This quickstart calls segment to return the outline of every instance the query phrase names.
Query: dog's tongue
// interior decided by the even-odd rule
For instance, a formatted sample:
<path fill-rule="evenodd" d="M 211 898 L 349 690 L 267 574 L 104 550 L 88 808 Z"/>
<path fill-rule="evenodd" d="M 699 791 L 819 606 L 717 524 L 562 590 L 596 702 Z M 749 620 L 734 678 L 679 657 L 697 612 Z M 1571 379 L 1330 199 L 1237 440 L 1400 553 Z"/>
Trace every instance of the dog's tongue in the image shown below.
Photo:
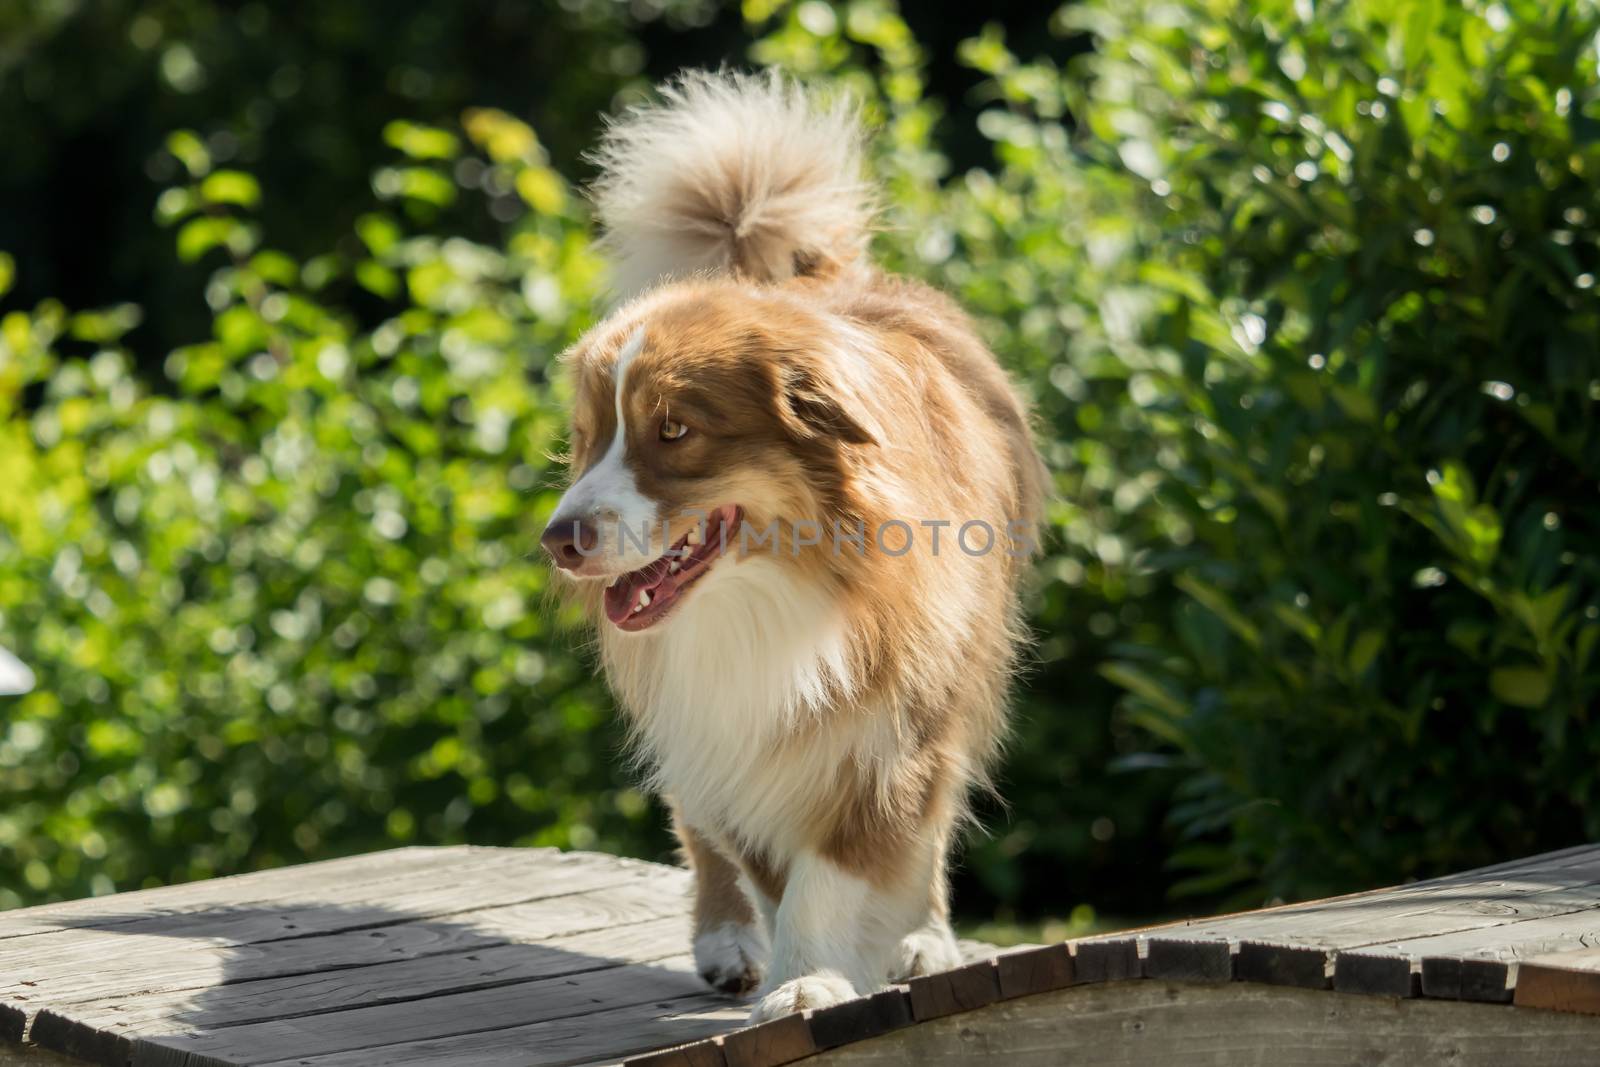
<path fill-rule="evenodd" d="M 664 604 L 676 593 L 677 575 L 667 575 L 668 561 L 658 560 L 645 568 L 625 575 L 605 591 L 604 606 L 608 619 L 615 624 L 620 624 L 631 616 L 639 603 L 641 590 L 647 592 L 651 604 L 646 609 Z"/>
<path fill-rule="evenodd" d="M 629 630 L 642 629 L 664 612 L 685 585 L 700 575 L 721 550 L 721 542 L 737 525 L 740 513 L 739 508 L 731 506 L 719 509 L 711 514 L 702 532 L 702 543 L 686 554 L 685 542 L 681 541 L 673 548 L 673 552 L 636 571 L 623 575 L 604 592 L 604 608 L 608 619 L 614 624 Z M 641 607 L 641 592 L 645 595 L 646 603 Z"/>

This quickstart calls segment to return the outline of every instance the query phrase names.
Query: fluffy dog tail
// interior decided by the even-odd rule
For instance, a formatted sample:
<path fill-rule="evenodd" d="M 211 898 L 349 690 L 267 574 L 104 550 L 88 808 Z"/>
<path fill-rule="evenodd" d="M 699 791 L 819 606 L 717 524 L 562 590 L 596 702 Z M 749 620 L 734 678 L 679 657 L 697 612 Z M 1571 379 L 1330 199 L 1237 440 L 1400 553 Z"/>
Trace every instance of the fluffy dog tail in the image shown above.
<path fill-rule="evenodd" d="M 591 158 L 602 171 L 591 190 L 604 231 L 600 246 L 613 258 L 617 292 L 627 297 L 668 276 L 728 272 L 758 281 L 778 281 L 835 268 L 864 254 L 872 213 L 871 190 L 862 177 L 862 135 L 856 109 L 842 100 L 826 106 L 780 75 L 690 72 L 661 87 L 662 103 L 634 108 L 608 126 Z"/>

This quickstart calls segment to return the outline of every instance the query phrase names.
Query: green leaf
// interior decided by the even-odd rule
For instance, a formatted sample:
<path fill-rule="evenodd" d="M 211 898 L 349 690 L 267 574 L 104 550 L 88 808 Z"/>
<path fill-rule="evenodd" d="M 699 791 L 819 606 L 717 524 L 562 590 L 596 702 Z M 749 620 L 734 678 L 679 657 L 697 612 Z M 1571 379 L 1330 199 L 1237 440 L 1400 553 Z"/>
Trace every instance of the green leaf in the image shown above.
<path fill-rule="evenodd" d="M 1574 642 L 1574 666 L 1577 671 L 1582 672 L 1587 670 L 1596 648 L 1600 643 L 1600 625 L 1591 624 L 1583 627 L 1578 633 Z"/>
<path fill-rule="evenodd" d="M 445 160 L 455 157 L 459 148 L 459 139 L 447 130 L 396 119 L 385 126 L 383 132 L 384 140 L 411 158 L 422 160 Z"/>
<path fill-rule="evenodd" d="M 1552 689 L 1551 680 L 1544 670 L 1533 666 L 1509 666 L 1496 668 L 1490 674 L 1490 689 L 1496 697 L 1508 704 L 1525 708 L 1537 708 L 1543 706 L 1549 699 Z"/>
<path fill-rule="evenodd" d="M 250 259 L 250 267 L 265 280 L 280 287 L 287 288 L 295 286 L 299 280 L 299 267 L 293 258 L 281 252 L 268 249 L 257 253 Z"/>
<path fill-rule="evenodd" d="M 392 299 L 398 294 L 400 287 L 400 280 L 396 272 L 384 265 L 372 260 L 364 260 L 356 265 L 354 275 L 358 284 L 373 294 L 385 299 Z"/>
<path fill-rule="evenodd" d="M 559 213 L 566 204 L 566 187 L 554 170 L 542 167 L 526 167 L 519 171 L 514 182 L 518 195 L 538 213 L 548 215 Z"/>
<path fill-rule="evenodd" d="M 254 208 L 259 202 L 261 193 L 257 179 L 250 174 L 234 170 L 219 170 L 208 175 L 200 184 L 200 196 L 209 203 L 234 205 L 246 208 Z"/>
<path fill-rule="evenodd" d="M 210 152 L 198 135 L 189 130 L 177 130 L 167 136 L 166 145 L 169 152 L 180 161 L 192 177 L 201 178 L 209 172 L 212 164 Z"/>
<path fill-rule="evenodd" d="M 424 202 L 439 207 L 447 206 L 455 200 L 456 187 L 448 177 L 432 169 L 421 167 L 409 167 L 399 171 L 399 192 L 403 197 Z"/>
<path fill-rule="evenodd" d="M 206 216 L 192 219 L 180 228 L 177 238 L 177 254 L 183 262 L 194 262 L 214 248 L 226 245 L 235 224 L 230 219 Z"/>
<path fill-rule="evenodd" d="M 401 229 L 391 218 L 384 214 L 373 212 L 361 216 L 356 223 L 357 234 L 374 256 L 381 256 L 392 250 L 401 238 Z"/>
<path fill-rule="evenodd" d="M 1136 664 L 1128 662 L 1116 662 L 1101 665 L 1100 672 L 1102 676 L 1152 704 L 1173 718 L 1184 718 L 1190 711 L 1184 702 L 1165 685 Z"/>
<path fill-rule="evenodd" d="M 1537 596 L 1530 597 L 1519 593 L 1510 598 L 1514 608 L 1538 643 L 1543 646 L 1550 640 L 1566 606 L 1570 593 L 1569 585 L 1558 585 Z"/>
<path fill-rule="evenodd" d="M 114 344 L 142 321 L 142 312 L 138 305 L 126 303 L 93 311 L 80 312 L 72 318 L 71 334 L 80 339 L 103 345 Z"/>
<path fill-rule="evenodd" d="M 1261 646 L 1261 636 L 1258 628 L 1235 607 L 1224 592 L 1191 575 L 1181 573 L 1174 580 L 1177 586 L 1203 605 L 1220 619 L 1236 634 L 1253 647 Z"/>
<path fill-rule="evenodd" d="M 1382 630 L 1368 629 L 1361 632 L 1352 644 L 1347 657 L 1347 665 L 1352 674 L 1358 676 L 1363 675 L 1375 660 L 1383 648 L 1387 637 Z"/>

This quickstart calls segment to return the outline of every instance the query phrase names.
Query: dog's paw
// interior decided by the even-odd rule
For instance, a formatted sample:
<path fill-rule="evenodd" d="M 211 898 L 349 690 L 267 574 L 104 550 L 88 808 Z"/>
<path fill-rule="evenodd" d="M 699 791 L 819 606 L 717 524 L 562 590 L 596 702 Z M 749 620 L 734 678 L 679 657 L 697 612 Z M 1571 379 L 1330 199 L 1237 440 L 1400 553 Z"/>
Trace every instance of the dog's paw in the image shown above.
<path fill-rule="evenodd" d="M 897 981 L 950 969 L 960 965 L 962 959 L 953 934 L 945 923 L 932 923 L 909 934 L 900 942 L 896 965 L 889 979 Z"/>
<path fill-rule="evenodd" d="M 761 984 L 768 954 L 766 939 L 757 927 L 751 924 L 725 923 L 707 930 L 694 939 L 693 954 L 699 975 L 711 986 L 721 992 L 737 996 L 748 994 Z"/>
<path fill-rule="evenodd" d="M 856 998 L 859 994 L 848 980 L 836 975 L 824 974 L 812 974 L 793 979 L 782 984 L 761 997 L 751 1014 L 748 1022 L 753 1025 L 796 1012 L 823 1008 Z"/>

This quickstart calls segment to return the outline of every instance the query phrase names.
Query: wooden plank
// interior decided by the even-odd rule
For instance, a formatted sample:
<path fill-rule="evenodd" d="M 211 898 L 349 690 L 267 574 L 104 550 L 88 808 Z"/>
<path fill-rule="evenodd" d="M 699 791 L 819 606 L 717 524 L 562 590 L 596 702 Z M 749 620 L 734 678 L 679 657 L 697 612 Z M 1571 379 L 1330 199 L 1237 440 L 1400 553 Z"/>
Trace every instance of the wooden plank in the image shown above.
<path fill-rule="evenodd" d="M 451 855 L 443 871 L 408 870 L 404 883 L 372 883 L 321 890 L 323 896 L 370 895 L 375 887 L 397 905 L 352 903 L 321 905 L 300 900 L 274 909 L 229 908 L 210 912 L 162 913 L 116 927 L 51 933 L 1 943 L 0 956 L 16 953 L 4 1000 L 28 1013 L 49 1005 L 53 1015 L 35 1039 L 54 1048 L 82 1049 L 125 1058 L 128 1037 L 141 1032 L 139 1014 L 118 1003 L 93 1004 L 133 995 L 150 996 L 153 1010 L 164 991 L 184 999 L 203 999 L 196 991 L 272 972 L 281 975 L 331 967 L 320 932 L 353 929 L 364 934 L 342 940 L 334 950 L 348 967 L 355 952 L 384 953 L 387 947 L 400 948 L 383 959 L 404 957 L 403 946 L 386 946 L 392 930 L 404 929 L 400 942 L 437 951 L 440 940 L 474 937 L 472 926 L 418 921 L 432 911 L 442 917 L 464 916 L 488 930 L 487 942 L 505 939 L 503 929 L 496 934 L 491 908 L 461 910 L 467 902 L 518 907 L 586 891 L 626 892 L 633 885 L 651 894 L 682 895 L 688 874 L 656 865 L 631 863 L 591 854 L 478 850 L 474 864 Z M 246 960 L 240 960 L 241 946 L 223 935 L 257 938 Z M 37 957 L 20 949 L 52 945 L 52 952 Z M 107 1017 L 121 1021 L 121 1030 L 106 1029 Z M 446 947 L 472 948 L 471 941 L 462 940 Z M 530 917 L 508 910 L 510 922 Z M 463 891 L 462 878 L 468 879 L 470 897 Z M 423 924 L 430 928 L 427 936 L 417 935 Z M 163 933 L 133 933 L 154 927 Z"/>
<path fill-rule="evenodd" d="M 892 988 L 812 1012 L 809 1022 L 813 1039 L 819 1049 L 825 1049 L 865 1039 L 910 1025 L 913 1021 L 909 999 L 904 989 Z"/>
<path fill-rule="evenodd" d="M 818 1050 L 808 1021 L 803 1014 L 795 1013 L 726 1034 L 720 1039 L 727 1067 L 777 1067 L 811 1055 Z"/>
<path fill-rule="evenodd" d="M 687 898 L 678 879 L 663 879 L 660 884 L 642 882 L 562 894 L 530 902 L 459 913 L 436 919 L 406 919 L 386 926 L 236 946 L 206 944 L 193 953 L 206 960 L 203 967 L 184 969 L 180 954 L 162 952 L 145 965 L 143 985 L 138 984 L 138 961 L 119 960 L 108 980 L 70 970 L 44 973 L 34 987 L 45 990 L 55 1008 L 135 997 L 140 1004 L 181 1003 L 200 990 L 229 988 L 288 991 L 301 982 L 343 973 L 354 979 L 369 972 L 362 968 L 454 957 L 512 944 L 540 944 L 651 920 L 676 920 L 677 926 L 669 940 L 680 952 L 688 934 Z M 217 976 L 209 985 L 194 979 Z"/>
<path fill-rule="evenodd" d="M 1071 947 L 1074 959 L 1075 982 L 1083 983 L 1117 982 L 1142 977 L 1142 970 L 1137 943 L 1133 938 L 1116 938 L 1072 942 Z"/>
<path fill-rule="evenodd" d="M 1224 941 L 1191 940 L 1164 936 L 1148 938 L 1142 971 L 1146 977 L 1172 981 L 1227 982 L 1233 978 L 1233 955 L 1230 945 Z"/>
<path fill-rule="evenodd" d="M 1398 997 L 1414 997 L 1420 994 L 1420 972 L 1413 965 L 1413 961 L 1406 956 L 1365 952 L 1343 952 L 1334 955 L 1332 988 L 1337 992 Z"/>
<path fill-rule="evenodd" d="M 1315 901 L 1283 905 L 1220 917 L 1181 920 L 1123 932 L 1119 935 L 1171 935 L 1213 939 L 1250 939 L 1271 943 L 1305 943 L 1307 938 L 1324 938 L 1326 948 L 1348 947 L 1352 930 L 1360 944 L 1374 944 L 1400 937 L 1422 936 L 1482 926 L 1454 923 L 1462 917 L 1512 921 L 1525 917 L 1585 910 L 1600 904 L 1600 845 L 1586 845 L 1540 856 L 1420 882 Z M 1360 940 L 1359 931 L 1381 921 L 1399 931 L 1374 940 Z M 1406 920 L 1417 920 L 1409 929 Z"/>
<path fill-rule="evenodd" d="M 160 938 L 174 939 L 174 951 L 191 952 L 196 941 L 233 945 L 311 936 L 316 934 L 390 925 L 407 919 L 434 918 L 660 877 L 661 867 L 627 862 L 593 854 L 560 854 L 542 850 L 529 856 L 510 850 L 480 850 L 435 868 L 408 871 L 399 879 L 287 890 L 263 906 L 244 906 L 219 896 L 207 909 L 195 901 L 185 910 L 126 915 L 123 921 L 103 926 L 118 897 L 101 898 L 103 910 L 88 929 L 56 929 L 0 942 L 0 973 L 29 974 L 31 980 L 43 980 L 49 969 L 77 965 L 87 971 L 129 951 L 157 954 Z"/>
<path fill-rule="evenodd" d="M 1505 882 L 1492 885 L 1452 886 L 1434 896 L 1412 891 L 1394 891 L 1318 904 L 1248 913 L 1161 930 L 1169 935 L 1182 928 L 1184 936 L 1210 940 L 1236 939 L 1346 952 L 1447 935 L 1476 935 L 1485 944 L 1494 944 L 1500 927 L 1580 915 L 1600 906 L 1600 868 L 1573 866 L 1550 873 L 1548 882 Z M 1377 983 L 1371 990 L 1396 995 L 1399 965 L 1359 959 L 1346 966 L 1344 984 L 1336 983 L 1336 988 L 1365 989 L 1369 981 Z"/>
<path fill-rule="evenodd" d="M 1514 994 L 1514 1002 L 1518 1007 L 1533 1008 L 1600 1016 L 1600 976 L 1592 972 L 1531 964 L 1524 964 L 1519 967 L 1517 984 Z"/>
<path fill-rule="evenodd" d="M 423 847 L 418 846 L 174 885 L 16 909 L 0 914 L 0 941 L 62 930 L 77 930 L 116 925 L 146 917 L 215 908 L 220 901 L 245 904 L 276 900 L 287 894 L 313 892 L 336 886 L 371 886 L 379 896 L 378 886 L 404 880 L 417 871 L 434 870 L 460 863 L 469 866 L 478 862 L 506 862 L 505 854 L 513 850 L 464 846 Z M 563 855 L 554 848 L 515 850 L 546 857 Z"/>
<path fill-rule="evenodd" d="M 500 985 L 468 992 L 287 1019 L 280 1019 L 187 1033 L 141 1037 L 134 1043 L 132 1067 L 191 1067 L 195 1062 L 252 1063 L 263 1060 L 302 1058 L 461 1035 L 591 1013 L 599 1006 L 624 1006 L 699 994 L 705 987 L 688 956 L 679 956 L 652 966 L 613 966 L 559 977 Z"/>
<path fill-rule="evenodd" d="M 1364 950 L 1408 957 L 1421 969 L 1422 995 L 1501 1002 L 1508 999 L 1514 964 L 1520 960 L 1548 954 L 1579 950 L 1600 945 L 1600 916 L 1590 909 L 1535 918 L 1513 919 L 1491 927 L 1384 942 Z"/>
<path fill-rule="evenodd" d="M 147 998 L 141 997 L 42 1010 L 33 1022 L 32 1037 L 40 1045 L 101 1063 L 126 1063 L 137 1038 L 184 1030 L 204 1030 L 346 1011 L 352 1008 L 392 1004 L 598 970 L 628 962 L 650 962 L 680 955 L 687 938 L 687 919 L 679 913 L 663 919 L 647 919 L 533 943 L 513 943 L 472 951 L 277 979 L 225 984 L 210 990 Z"/>
<path fill-rule="evenodd" d="M 1325 992 L 1240 983 L 1212 984 L 1144 981 L 1086 985 L 997 1003 L 828 1051 L 807 1062 L 807 1067 L 1059 1067 L 1066 1063 L 1110 1067 L 1147 1067 L 1152 1064 L 1182 1064 L 1186 1067 L 1238 1067 L 1242 1064 L 1293 1064 L 1297 1067 L 1347 1067 L 1351 1064 L 1450 1064 L 1454 1067 L 1562 1067 L 1593 1062 L 1600 1043 L 1600 1019 L 1463 1002 L 1332 996 Z"/>
<path fill-rule="evenodd" d="M 1235 962 L 1235 975 L 1240 981 L 1289 986 L 1307 989 L 1331 989 L 1328 954 L 1322 949 L 1245 940 L 1241 940 Z"/>
<path fill-rule="evenodd" d="M 916 977 L 907 984 L 914 1019 L 923 1021 L 980 1007 L 999 999 L 1001 994 L 997 962 L 993 959 L 985 959 L 949 971 Z"/>
<path fill-rule="evenodd" d="M 1077 980 L 1075 962 L 1066 943 L 1059 944 L 1003 953 L 995 958 L 996 971 L 1000 997 L 1009 998 L 1065 987 Z"/>
<path fill-rule="evenodd" d="M 381 1055 L 367 1049 L 309 1057 L 298 1057 L 263 1063 L 259 1067 L 451 1067 L 567 1067 L 579 1064 L 614 1064 L 630 1055 L 682 1044 L 733 1029 L 748 1013 L 748 1007 L 709 992 L 690 996 L 664 999 L 535 1023 L 382 1046 Z M 201 1061 L 190 1067 L 207 1067 Z"/>
<path fill-rule="evenodd" d="M 630 872 L 626 883 L 546 897 L 518 904 L 456 912 L 443 919 L 403 919 L 388 925 L 245 945 L 176 939 L 128 942 L 142 949 L 94 959 L 71 953 L 30 963 L 22 972 L 0 977 L 0 998 L 23 997 L 34 1003 L 43 994 L 53 1008 L 132 995 L 150 999 L 213 986 L 221 982 L 242 983 L 471 951 L 503 943 L 571 933 L 648 916 L 680 914 L 687 910 L 687 873 L 662 867 L 658 879 L 637 879 Z"/>
<path fill-rule="evenodd" d="M 1421 959 L 1421 995 L 1435 998 L 1468 1000 L 1492 1003 L 1509 1003 L 1512 998 L 1512 981 L 1515 965 L 1500 960 L 1453 957 L 1430 957 Z"/>
<path fill-rule="evenodd" d="M 1533 957 L 1518 965 L 1513 1002 L 1518 1006 L 1594 1015 L 1600 1013 L 1600 948 Z"/>
<path fill-rule="evenodd" d="M 7 1043 L 20 1044 L 23 1040 L 25 1034 L 27 1019 L 27 1013 L 20 1008 L 0 1004 L 0 1045 Z"/>

